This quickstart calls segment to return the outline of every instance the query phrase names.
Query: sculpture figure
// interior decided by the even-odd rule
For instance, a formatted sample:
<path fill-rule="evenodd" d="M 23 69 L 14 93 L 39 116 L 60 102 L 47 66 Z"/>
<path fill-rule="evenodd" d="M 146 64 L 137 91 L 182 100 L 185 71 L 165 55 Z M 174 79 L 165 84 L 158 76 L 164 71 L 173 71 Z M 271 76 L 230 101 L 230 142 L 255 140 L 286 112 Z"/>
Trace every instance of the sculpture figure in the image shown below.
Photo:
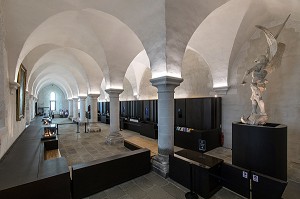
<path fill-rule="evenodd" d="M 242 116 L 241 120 L 243 123 L 255 125 L 261 125 L 265 124 L 268 118 L 267 114 L 265 110 L 265 106 L 264 102 L 262 98 L 262 94 L 266 89 L 266 85 L 269 81 L 265 77 L 272 72 L 280 66 L 281 61 L 285 48 L 285 44 L 281 43 L 276 40 L 287 21 L 290 16 L 289 15 L 280 28 L 275 36 L 271 32 L 271 31 L 266 28 L 262 26 L 256 25 L 256 27 L 263 31 L 266 37 L 268 45 L 267 51 L 266 55 L 261 55 L 257 57 L 254 62 L 257 63 L 253 67 L 246 71 L 242 80 L 241 84 L 244 85 L 247 83 L 245 81 L 249 74 L 252 74 L 252 80 L 250 86 L 252 93 L 250 100 L 252 104 L 252 110 L 251 114 L 247 117 Z M 260 111 L 256 110 L 259 106 Z"/>

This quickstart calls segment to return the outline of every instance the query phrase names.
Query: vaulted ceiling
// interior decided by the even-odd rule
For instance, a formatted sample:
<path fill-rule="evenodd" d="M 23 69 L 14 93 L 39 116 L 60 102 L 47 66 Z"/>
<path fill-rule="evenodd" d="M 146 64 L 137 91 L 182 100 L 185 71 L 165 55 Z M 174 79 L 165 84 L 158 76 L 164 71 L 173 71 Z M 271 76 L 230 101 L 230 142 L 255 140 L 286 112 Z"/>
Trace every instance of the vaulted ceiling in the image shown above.
<path fill-rule="evenodd" d="M 41 89 L 50 84 L 55 84 L 60 87 L 68 98 L 86 95 L 92 93 L 99 93 L 105 89 L 112 88 L 122 89 L 124 78 L 129 81 L 134 95 L 139 93 L 143 75 L 147 69 L 151 69 L 152 78 L 164 76 L 182 77 L 182 63 L 187 49 L 192 50 L 201 56 L 208 66 L 212 76 L 214 88 L 230 86 L 229 72 L 242 46 L 256 32 L 255 25 L 259 24 L 263 25 L 272 23 L 276 25 L 281 22 L 291 13 L 291 21 L 300 21 L 300 0 L 287 0 L 283 2 L 279 0 L 183 0 L 83 0 L 10 0 L 5 2 L 5 23 L 6 33 L 5 44 L 8 55 L 9 77 L 11 82 L 16 81 L 18 69 L 21 63 L 27 68 L 28 76 L 27 91 L 36 96 Z"/>

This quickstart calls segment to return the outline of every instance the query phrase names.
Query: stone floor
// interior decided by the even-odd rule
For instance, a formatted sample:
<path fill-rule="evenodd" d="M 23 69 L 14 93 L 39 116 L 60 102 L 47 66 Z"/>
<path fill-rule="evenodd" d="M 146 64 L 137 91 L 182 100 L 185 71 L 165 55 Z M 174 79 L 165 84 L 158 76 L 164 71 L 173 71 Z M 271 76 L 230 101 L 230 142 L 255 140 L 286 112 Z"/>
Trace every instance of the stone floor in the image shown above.
<path fill-rule="evenodd" d="M 85 133 L 84 126 L 80 126 L 79 131 L 81 133 L 77 133 L 77 126 L 74 124 L 59 125 L 59 148 L 62 156 L 66 158 L 69 165 L 85 162 L 110 156 L 128 151 L 128 149 L 124 147 L 122 143 L 111 145 L 105 144 L 105 138 L 109 132 L 109 125 L 103 124 L 101 122 L 101 132 Z M 169 199 L 183 199 L 185 198 L 184 194 L 189 191 L 189 190 L 169 178 L 165 179 L 153 172 L 150 173 L 135 179 L 88 197 L 87 199 Z M 288 176 L 288 185 L 283 195 L 283 198 L 288 199 L 300 198 L 300 168 L 299 164 L 293 164 L 289 163 Z M 231 163 L 231 150 L 221 147 L 207 153 L 209 154 L 224 159 L 224 162 Z M 223 188 L 213 196 L 212 199 L 238 199 L 242 197 L 225 188 Z M 126 130 L 120 131 L 124 138 L 135 136 L 140 136 L 138 133 Z M 62 118 L 54 118 L 53 123 L 70 123 L 70 120 Z M 180 150 L 180 148 L 175 147 L 175 151 Z M 151 139 L 142 136 L 144 139 Z"/>

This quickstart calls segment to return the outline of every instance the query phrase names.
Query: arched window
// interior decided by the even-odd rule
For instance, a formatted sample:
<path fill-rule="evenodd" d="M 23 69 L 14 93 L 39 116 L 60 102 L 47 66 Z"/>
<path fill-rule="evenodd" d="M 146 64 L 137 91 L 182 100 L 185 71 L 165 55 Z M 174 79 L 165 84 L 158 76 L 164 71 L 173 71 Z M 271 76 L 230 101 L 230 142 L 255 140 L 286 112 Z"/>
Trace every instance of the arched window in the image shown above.
<path fill-rule="evenodd" d="M 56 94 L 53 92 L 51 92 L 50 95 L 50 110 L 52 111 L 56 110 Z"/>

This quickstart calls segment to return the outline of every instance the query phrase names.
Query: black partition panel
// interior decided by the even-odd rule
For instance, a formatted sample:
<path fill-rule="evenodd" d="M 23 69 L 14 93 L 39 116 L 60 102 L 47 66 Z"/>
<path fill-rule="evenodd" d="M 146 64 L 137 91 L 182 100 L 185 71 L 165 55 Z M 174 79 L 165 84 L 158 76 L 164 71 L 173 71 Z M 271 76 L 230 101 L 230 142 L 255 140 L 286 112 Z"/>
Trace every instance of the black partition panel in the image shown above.
<path fill-rule="evenodd" d="M 221 97 L 208 97 L 206 98 L 195 98 L 179 99 L 175 99 L 174 108 L 174 122 L 175 126 L 185 127 L 192 128 L 198 130 L 205 130 L 216 129 L 221 128 Z M 123 117 L 139 119 L 141 121 L 158 123 L 158 100 L 136 100 L 132 101 L 120 101 L 120 116 Z M 106 109 L 104 101 L 103 109 L 107 110 Z"/>
<path fill-rule="evenodd" d="M 207 130 L 212 129 L 221 128 L 221 98 L 219 97 L 209 97 L 205 98 L 176 99 L 175 102 L 175 126 L 183 126 L 199 130 Z M 179 118 L 180 114 L 178 114 L 178 110 L 179 108 L 184 107 L 184 101 L 182 100 L 185 100 L 185 116 L 183 112 L 182 117 L 183 118 Z M 184 115 L 185 117 L 185 126 L 184 123 Z M 183 108 L 181 109 L 184 110 Z"/>
<path fill-rule="evenodd" d="M 222 98 L 220 97 L 215 97 L 212 106 L 213 110 L 212 110 L 214 114 L 213 115 L 212 117 L 213 119 L 212 127 L 213 126 L 216 128 L 221 128 L 222 126 L 221 127 L 222 115 Z"/>
<path fill-rule="evenodd" d="M 120 113 L 121 117 L 128 117 L 129 109 L 130 111 L 129 106 L 129 102 L 127 101 L 121 101 L 120 104 Z"/>
<path fill-rule="evenodd" d="M 202 126 L 203 120 L 203 108 L 202 110 L 203 105 L 203 101 L 200 99 L 186 99 L 186 126 L 190 128 L 197 129 L 203 129 L 203 124 Z"/>
<path fill-rule="evenodd" d="M 150 105 L 150 100 L 144 100 L 143 103 L 143 120 L 146 121 L 150 121 L 150 116 L 151 112 Z"/>
<path fill-rule="evenodd" d="M 276 199 L 281 198 L 285 189 L 287 185 L 287 182 L 262 174 L 255 172 L 251 172 L 252 184 L 252 198 L 255 199 L 267 198 L 270 199 Z"/>
<path fill-rule="evenodd" d="M 222 182 L 222 186 L 223 186 L 247 198 L 250 198 L 250 180 L 251 176 L 250 175 L 250 171 L 246 169 L 232 165 L 232 164 L 223 163 L 221 166 L 221 175 L 220 175 Z"/>
<path fill-rule="evenodd" d="M 150 106 L 151 108 L 151 112 L 150 121 L 155 122 L 153 123 L 158 123 L 158 100 L 151 100 Z"/>
<path fill-rule="evenodd" d="M 139 119 L 139 121 L 152 122 L 157 123 L 157 112 L 158 114 L 157 107 L 157 100 L 137 100 L 135 101 L 120 101 L 120 116 L 123 117 L 130 118 Z"/>
<path fill-rule="evenodd" d="M 143 120 L 143 101 L 139 100 L 140 101 L 136 101 L 136 109 L 137 107 L 136 112 L 136 118 L 140 120 Z"/>
<path fill-rule="evenodd" d="M 99 110 L 102 115 L 110 112 L 109 109 L 110 111 L 109 105 L 110 107 L 109 102 L 98 102 L 98 112 Z"/>
<path fill-rule="evenodd" d="M 175 121 L 175 126 L 179 126 L 184 127 L 188 126 L 186 124 L 186 99 L 175 99 L 175 112 L 174 110 L 175 117 L 174 115 Z"/>

